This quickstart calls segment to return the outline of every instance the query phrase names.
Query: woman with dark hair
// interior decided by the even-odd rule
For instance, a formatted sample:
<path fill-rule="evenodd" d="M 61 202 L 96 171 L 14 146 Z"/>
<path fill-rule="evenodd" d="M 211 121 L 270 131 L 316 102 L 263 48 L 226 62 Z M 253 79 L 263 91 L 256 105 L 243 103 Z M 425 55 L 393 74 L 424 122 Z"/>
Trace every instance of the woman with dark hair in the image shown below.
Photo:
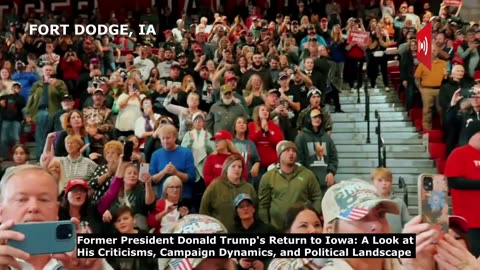
<path fill-rule="evenodd" d="M 259 172 L 260 166 L 260 157 L 254 142 L 248 139 L 248 119 L 244 116 L 240 116 L 236 118 L 233 130 L 234 130 L 234 134 L 233 143 L 237 148 L 240 153 L 244 158 L 248 173 L 248 182 L 253 185 L 256 190 L 258 190 L 258 186 L 260 179 L 258 179 Z"/>
<path fill-rule="evenodd" d="M 255 201 L 257 197 L 255 190 L 252 185 L 242 179 L 245 169 L 243 159 L 240 155 L 231 155 L 224 162 L 221 176 L 217 177 L 207 188 L 202 198 L 199 213 L 213 217 L 222 222 L 229 231 L 234 227 L 234 222 L 235 210 L 232 202 L 238 194 L 243 193 L 250 195 Z"/>
<path fill-rule="evenodd" d="M 14 165 L 10 166 L 1 171 L 0 179 L 10 170 L 16 166 L 27 164 L 30 154 L 28 149 L 25 145 L 21 144 L 17 144 L 19 145 L 15 145 L 12 149 L 13 153 L 13 159 Z"/>
<path fill-rule="evenodd" d="M 315 210 L 313 206 L 309 204 L 295 204 L 287 210 L 285 219 L 284 230 L 286 233 L 297 234 L 321 234 L 323 231 L 323 221 L 319 213 Z M 269 265 L 268 270 L 306 269 L 311 269 L 320 270 L 327 260 L 321 258 L 317 259 L 307 258 L 298 259 L 290 258 L 283 258 L 279 259 L 273 259 Z"/>
<path fill-rule="evenodd" d="M 160 118 L 160 114 L 154 113 L 153 108 L 153 103 L 151 99 L 146 97 L 141 100 L 141 106 L 142 116 L 138 118 L 135 122 L 135 130 L 134 128 L 135 135 L 140 141 L 140 149 L 143 150 L 144 148 L 145 142 L 148 138 L 152 136 L 154 132 L 154 128 L 156 121 Z"/>
<path fill-rule="evenodd" d="M 99 217 L 98 212 L 96 209 L 95 205 L 90 203 L 88 196 L 88 184 L 85 180 L 81 179 L 73 179 L 68 182 L 61 200 L 59 211 L 59 220 L 69 220 L 73 217 L 77 218 L 85 225 L 87 225 L 87 229 L 90 230 L 89 233 L 98 232 L 98 226 L 97 221 Z"/>

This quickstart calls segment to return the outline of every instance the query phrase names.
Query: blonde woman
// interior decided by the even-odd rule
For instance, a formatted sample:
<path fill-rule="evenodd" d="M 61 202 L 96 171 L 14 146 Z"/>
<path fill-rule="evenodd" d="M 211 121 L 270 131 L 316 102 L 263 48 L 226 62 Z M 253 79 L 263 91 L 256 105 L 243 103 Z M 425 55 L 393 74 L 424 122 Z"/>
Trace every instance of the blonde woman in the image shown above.
<path fill-rule="evenodd" d="M 190 91 L 187 96 L 186 101 L 188 107 L 186 108 L 181 106 L 170 104 L 175 94 L 172 90 L 165 100 L 163 104 L 167 111 L 176 115 L 179 117 L 179 131 L 178 138 L 181 140 L 187 132 L 191 130 L 193 126 L 192 116 L 196 113 L 200 112 L 205 115 L 207 114 L 199 109 L 200 101 L 200 97 L 196 91 Z"/>
<path fill-rule="evenodd" d="M 135 122 L 138 118 L 142 116 L 141 105 L 141 100 L 146 96 L 141 93 L 140 87 L 141 85 L 138 81 L 138 75 L 130 76 L 125 83 L 126 88 L 126 92 L 122 93 L 118 98 L 117 104 L 119 108 L 119 112 L 116 119 L 115 128 L 115 137 L 117 138 L 121 136 L 127 137 L 134 134 Z M 143 83 L 143 80 L 140 81 Z"/>
<path fill-rule="evenodd" d="M 2 68 L 0 72 L 0 79 L 1 77 L 0 84 L 0 96 L 8 95 L 13 94 L 13 92 L 12 87 L 14 82 L 11 78 L 11 75 L 9 70 L 5 68 Z"/>
<path fill-rule="evenodd" d="M 264 90 L 263 82 L 260 76 L 256 74 L 255 74 L 250 77 L 250 78 L 247 82 L 247 83 L 244 90 L 243 91 L 243 95 L 245 99 L 245 101 L 250 110 L 254 108 L 259 105 L 264 104 L 265 88 Z"/>
<path fill-rule="evenodd" d="M 62 165 L 58 159 L 53 159 L 48 165 L 47 169 L 50 174 L 54 177 L 57 182 L 58 186 L 58 190 L 59 194 L 61 194 L 65 188 L 67 183 L 67 181 L 64 176 L 63 171 Z"/>
<path fill-rule="evenodd" d="M 65 145 L 68 155 L 65 157 L 54 157 L 53 145 L 53 141 L 55 137 L 55 133 L 50 133 L 47 138 L 45 149 L 41 157 L 41 161 L 40 162 L 41 166 L 48 168 L 49 164 L 53 159 L 57 159 L 61 164 L 63 169 L 62 172 L 66 180 L 76 179 L 77 178 L 86 180 L 91 178 L 98 166 L 95 162 L 81 155 L 85 150 L 86 146 L 80 136 L 76 135 L 68 135 L 65 139 Z"/>
<path fill-rule="evenodd" d="M 342 90 L 343 80 L 343 74 L 345 59 L 346 58 L 345 39 L 341 31 L 341 26 L 338 24 L 333 27 L 331 35 L 331 40 L 330 44 L 328 48 L 330 52 L 330 65 L 329 78 L 332 84 L 338 89 Z"/>
<path fill-rule="evenodd" d="M 182 201 L 183 183 L 177 176 L 170 176 L 165 181 L 163 188 L 162 197 L 157 200 L 155 204 L 155 209 L 148 214 L 147 221 L 148 226 L 153 229 L 153 233 L 167 233 L 176 222 L 181 218 L 185 216 L 190 212 L 189 205 L 185 205 Z"/>
<path fill-rule="evenodd" d="M 215 151 L 206 157 L 203 173 L 205 184 L 208 187 L 216 177 L 220 176 L 222 172 L 221 168 L 227 158 L 233 155 L 237 156 L 242 157 L 240 153 L 236 147 L 233 143 L 233 137 L 230 132 L 224 130 L 220 130 L 210 139 L 215 142 Z M 243 177 L 246 181 L 248 178 L 247 169 L 243 170 Z"/>
<path fill-rule="evenodd" d="M 101 165 L 96 169 L 93 175 L 89 180 L 89 186 L 93 195 L 92 200 L 95 202 L 99 200 L 109 188 L 112 179 L 117 169 L 119 162 L 120 157 L 123 152 L 123 144 L 118 141 L 113 140 L 105 144 L 103 151 L 103 155 L 107 163 L 108 164 Z"/>

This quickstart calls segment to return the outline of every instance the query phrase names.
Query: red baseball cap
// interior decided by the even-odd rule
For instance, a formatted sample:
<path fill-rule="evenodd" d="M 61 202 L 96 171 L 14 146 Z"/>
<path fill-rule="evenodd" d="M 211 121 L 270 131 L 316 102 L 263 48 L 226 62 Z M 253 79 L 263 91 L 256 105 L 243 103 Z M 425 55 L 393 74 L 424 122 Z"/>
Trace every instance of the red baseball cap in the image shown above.
<path fill-rule="evenodd" d="M 237 80 L 238 82 L 239 78 L 237 76 L 233 75 L 227 75 L 229 76 L 225 76 L 225 82 L 227 83 L 231 81 L 232 80 Z"/>
<path fill-rule="evenodd" d="M 73 188 L 79 186 L 84 188 L 87 190 L 89 189 L 89 185 L 88 184 L 85 180 L 81 179 L 71 179 L 73 180 L 69 180 L 66 186 L 65 190 L 65 194 L 66 194 Z"/>
<path fill-rule="evenodd" d="M 452 61 L 452 65 L 456 63 L 462 65 L 464 64 L 464 63 L 463 59 L 457 56 L 455 56 Z"/>
<path fill-rule="evenodd" d="M 475 81 L 478 82 L 476 81 L 480 81 L 480 71 L 475 71 L 474 76 L 473 76 Z"/>
<path fill-rule="evenodd" d="M 328 19 L 327 18 L 323 18 L 322 17 L 321 22 L 328 22 Z"/>
<path fill-rule="evenodd" d="M 225 130 L 220 130 L 215 133 L 215 134 L 211 139 L 212 141 L 217 140 L 227 140 L 232 141 L 233 139 L 233 137 L 229 131 Z"/>

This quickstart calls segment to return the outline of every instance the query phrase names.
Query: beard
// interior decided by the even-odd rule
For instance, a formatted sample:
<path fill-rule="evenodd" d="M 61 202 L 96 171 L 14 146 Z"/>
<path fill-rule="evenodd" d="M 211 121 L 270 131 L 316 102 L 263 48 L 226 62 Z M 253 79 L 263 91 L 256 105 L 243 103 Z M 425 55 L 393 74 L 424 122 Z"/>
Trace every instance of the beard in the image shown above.
<path fill-rule="evenodd" d="M 233 103 L 233 98 L 225 98 L 225 97 L 222 99 L 224 104 L 227 105 L 229 105 Z"/>
<path fill-rule="evenodd" d="M 252 63 L 252 67 L 255 69 L 259 69 L 263 66 L 261 64 L 259 65 L 255 64 L 257 63 Z"/>

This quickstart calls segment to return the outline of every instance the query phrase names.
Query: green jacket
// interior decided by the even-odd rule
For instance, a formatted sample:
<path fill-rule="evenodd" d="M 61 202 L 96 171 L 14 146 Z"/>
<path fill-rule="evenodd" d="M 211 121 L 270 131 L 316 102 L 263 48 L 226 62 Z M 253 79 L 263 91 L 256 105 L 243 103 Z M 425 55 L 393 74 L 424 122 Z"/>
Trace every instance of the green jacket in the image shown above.
<path fill-rule="evenodd" d="M 62 109 L 61 102 L 64 96 L 68 94 L 68 89 L 65 83 L 61 79 L 57 79 L 57 86 L 49 85 L 48 92 L 49 100 L 48 105 L 48 109 L 49 117 L 52 118 L 54 114 Z M 33 123 L 35 122 L 39 107 L 39 103 L 42 97 L 44 81 L 42 80 L 36 82 L 32 85 L 31 90 L 26 107 L 26 114 L 31 117 Z"/>
<path fill-rule="evenodd" d="M 321 202 L 323 195 L 316 177 L 312 171 L 301 165 L 296 165 L 294 172 L 290 175 L 286 175 L 282 173 L 278 164 L 264 174 L 259 185 L 259 207 L 258 205 L 259 216 L 261 220 L 272 225 L 280 230 L 284 230 L 284 222 L 287 211 L 292 206 L 297 203 L 311 203 L 318 212 L 321 213 Z"/>
<path fill-rule="evenodd" d="M 239 184 L 235 185 L 228 180 L 221 178 L 216 178 L 207 188 L 202 198 L 199 213 L 205 215 L 211 216 L 217 219 L 223 223 L 229 232 L 233 230 L 235 226 L 234 223 L 234 218 L 236 211 L 233 204 L 234 200 L 237 195 L 242 193 L 249 194 L 256 203 L 257 199 L 257 195 L 253 186 L 247 182 L 243 181 Z"/>
<path fill-rule="evenodd" d="M 312 171 L 316 176 L 321 187 L 326 187 L 326 183 L 325 178 L 328 173 L 335 175 L 338 167 L 338 155 L 336 147 L 330 136 L 322 129 L 319 132 L 315 133 L 309 128 L 305 127 L 299 135 L 295 139 L 295 143 L 297 147 L 297 161 Z M 316 151 L 319 146 L 323 148 L 323 156 L 319 156 Z"/>

